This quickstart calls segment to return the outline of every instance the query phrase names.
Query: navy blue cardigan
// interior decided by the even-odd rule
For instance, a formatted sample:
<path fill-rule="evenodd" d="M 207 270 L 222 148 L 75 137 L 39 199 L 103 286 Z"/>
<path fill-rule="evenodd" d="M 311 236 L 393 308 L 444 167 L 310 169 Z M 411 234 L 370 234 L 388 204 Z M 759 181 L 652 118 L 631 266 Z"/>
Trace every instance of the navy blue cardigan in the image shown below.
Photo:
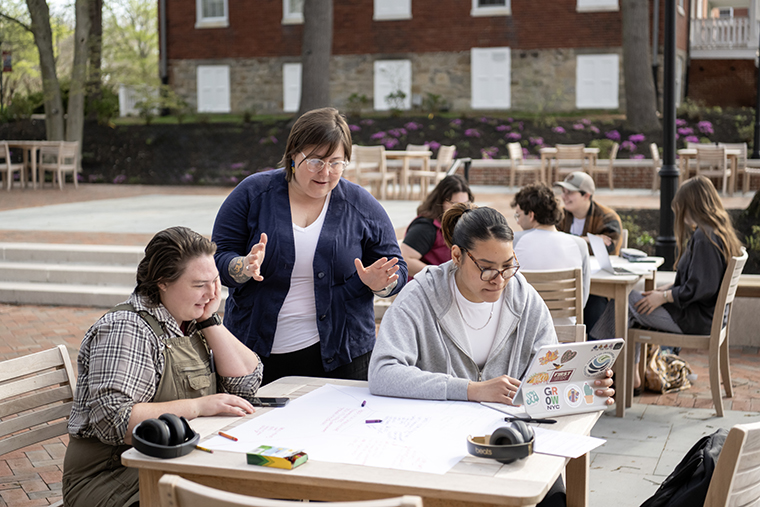
<path fill-rule="evenodd" d="M 215 260 L 223 284 L 229 288 L 224 321 L 227 328 L 257 354 L 268 358 L 271 351 L 279 312 L 288 293 L 295 256 L 295 250 L 287 183 L 283 169 L 256 173 L 248 177 L 235 188 L 222 205 L 215 220 L 212 239 L 218 245 Z M 399 259 L 398 283 L 393 293 L 400 291 L 407 279 L 407 267 L 402 257 L 393 226 L 386 212 L 373 196 L 361 187 L 342 178 L 332 193 L 313 261 L 317 326 L 319 331 L 323 364 L 326 371 L 333 370 L 372 350 L 375 342 L 375 323 L 372 291 L 360 280 L 354 265 L 354 258 L 360 258 L 365 267 L 382 257 Z M 234 257 L 246 255 L 259 240 L 263 231 L 268 237 L 265 257 L 261 267 L 262 281 L 250 280 L 242 285 L 236 282 L 229 276 L 228 265 Z"/>

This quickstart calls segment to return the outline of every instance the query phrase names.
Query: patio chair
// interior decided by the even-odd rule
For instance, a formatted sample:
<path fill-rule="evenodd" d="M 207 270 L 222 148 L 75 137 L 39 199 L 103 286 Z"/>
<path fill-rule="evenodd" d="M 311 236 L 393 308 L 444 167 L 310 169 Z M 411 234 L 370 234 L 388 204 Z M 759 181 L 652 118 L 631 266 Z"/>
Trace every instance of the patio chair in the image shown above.
<path fill-rule="evenodd" d="M 724 507 L 738 505 L 750 506 L 760 504 L 760 444 L 760 421 L 755 423 L 735 425 L 729 432 L 721 451 L 710 482 L 704 505 L 706 507 Z"/>
<path fill-rule="evenodd" d="M 510 179 L 510 187 L 514 189 L 515 183 L 516 175 L 522 175 L 526 173 L 533 173 L 536 183 L 542 180 L 542 173 L 540 165 L 530 165 L 524 164 L 523 151 L 522 147 L 519 142 L 508 143 L 508 150 L 511 162 Z M 521 181 L 521 178 L 518 178 L 518 185 Z"/>
<path fill-rule="evenodd" d="M 197 483 L 172 474 L 165 474 L 158 480 L 158 494 L 161 507 L 204 507 L 213 505 L 215 507 L 292 507 L 295 503 L 290 500 L 276 500 L 233 493 L 203 485 Z M 422 498 L 418 496 L 402 496 L 386 499 L 342 502 L 319 502 L 320 507 L 423 507 Z"/>
<path fill-rule="evenodd" d="M 744 174 L 746 169 L 748 156 L 747 157 L 748 147 L 746 142 L 744 143 L 722 143 L 727 150 L 738 150 L 739 154 L 737 158 L 737 162 L 735 170 L 737 172 L 732 173 L 733 184 L 730 192 L 735 192 L 737 188 L 739 176 L 740 174 Z"/>
<path fill-rule="evenodd" d="M 573 269 L 536 271 L 521 271 L 526 280 L 534 287 L 549 308 L 552 318 L 557 319 L 575 317 L 575 324 L 583 324 L 583 296 L 582 271 L 579 267 Z"/>
<path fill-rule="evenodd" d="M 662 161 L 660 156 L 659 149 L 656 143 L 650 143 L 650 150 L 652 157 L 653 164 L 652 167 L 653 172 L 652 179 L 652 192 L 655 192 L 659 186 L 660 179 L 659 174 L 662 165 Z"/>
<path fill-rule="evenodd" d="M 703 175 L 707 177 L 717 177 L 722 179 L 722 192 L 725 196 L 728 186 L 728 179 L 732 173 L 727 161 L 726 148 L 724 145 L 701 145 L 697 147 L 696 171 L 698 175 Z M 728 188 L 730 194 L 733 195 L 733 188 Z"/>
<path fill-rule="evenodd" d="M 568 145 L 562 144 L 556 144 L 556 153 L 554 158 L 555 170 L 555 174 L 554 179 L 549 178 L 549 181 L 561 181 L 563 176 L 573 172 L 585 170 L 585 161 L 584 144 L 578 144 Z M 551 175 L 551 167 L 549 172 Z"/>
<path fill-rule="evenodd" d="M 14 163 L 11 159 L 10 146 L 5 142 L 0 142 L 0 158 L 4 158 L 4 163 L 0 167 L 0 174 L 2 174 L 6 181 L 7 190 L 10 191 L 13 185 L 13 174 L 18 171 L 22 189 L 25 188 L 26 176 L 25 178 L 26 172 L 25 167 L 23 163 Z"/>
<path fill-rule="evenodd" d="M 750 186 L 750 179 L 752 175 L 760 176 L 760 160 L 756 159 L 748 159 L 745 165 L 743 180 L 743 193 L 748 193 Z"/>
<path fill-rule="evenodd" d="M 613 142 L 610 150 L 609 159 L 609 164 L 601 165 L 596 164 L 594 165 L 589 165 L 588 172 L 594 179 L 596 173 L 602 173 L 606 174 L 610 190 L 614 190 L 613 175 L 613 165 L 618 153 L 619 145 L 617 142 Z"/>
<path fill-rule="evenodd" d="M 436 165 L 436 183 L 446 177 L 449 173 L 454 161 L 454 157 L 456 153 L 456 145 L 440 145 L 435 161 Z"/>
<path fill-rule="evenodd" d="M 387 195 L 387 186 L 390 183 L 394 189 L 398 182 L 397 173 L 387 170 L 385 151 L 385 147 L 381 145 L 376 146 L 356 146 L 353 150 L 353 157 L 356 163 L 356 183 L 362 186 L 369 183 L 373 195 L 378 199 L 385 200 Z"/>
<path fill-rule="evenodd" d="M 352 152 L 351 160 L 345 169 L 342 175 L 346 180 L 356 183 L 357 182 L 356 177 L 356 163 L 355 152 L 357 145 L 353 144 L 352 147 Z"/>
<path fill-rule="evenodd" d="M 729 341 L 729 330 L 734 298 L 741 273 L 748 257 L 747 251 L 742 248 L 742 255 L 730 259 L 719 291 L 712 322 L 710 335 L 690 335 L 670 333 L 654 330 L 632 328 L 628 330 L 627 357 L 629 372 L 633 371 L 635 359 L 635 343 L 642 343 L 642 357 L 646 358 L 646 344 L 654 344 L 703 349 L 709 349 L 709 373 L 713 402 L 718 416 L 723 417 L 723 407 L 720 389 L 721 376 L 727 398 L 733 397 L 728 353 Z M 639 361 L 640 374 L 644 377 L 645 361 Z M 629 382 L 629 400 L 632 399 L 633 382 Z"/>
<path fill-rule="evenodd" d="M 420 183 L 420 200 L 424 200 L 428 193 L 430 183 L 436 183 L 437 171 L 437 167 L 431 167 L 431 160 L 427 159 L 427 168 L 425 168 L 425 162 L 421 159 L 411 159 L 409 163 L 408 177 L 411 185 L 413 179 L 419 179 Z M 425 145 L 420 145 L 408 144 L 405 151 L 429 151 L 429 146 Z"/>
<path fill-rule="evenodd" d="M 47 146 L 40 148 L 40 162 L 37 167 L 40 172 L 40 183 L 43 184 L 45 180 L 45 173 L 49 172 L 53 173 L 53 186 L 57 179 L 60 190 L 62 190 L 65 182 L 65 173 L 71 172 L 75 188 L 78 188 L 77 173 L 79 154 L 79 143 L 75 141 L 73 142 L 62 142 L 57 146 Z"/>
<path fill-rule="evenodd" d="M 582 324 L 578 325 L 556 325 L 554 326 L 557 336 L 558 342 L 563 343 L 583 342 L 586 341 L 586 326 Z"/>

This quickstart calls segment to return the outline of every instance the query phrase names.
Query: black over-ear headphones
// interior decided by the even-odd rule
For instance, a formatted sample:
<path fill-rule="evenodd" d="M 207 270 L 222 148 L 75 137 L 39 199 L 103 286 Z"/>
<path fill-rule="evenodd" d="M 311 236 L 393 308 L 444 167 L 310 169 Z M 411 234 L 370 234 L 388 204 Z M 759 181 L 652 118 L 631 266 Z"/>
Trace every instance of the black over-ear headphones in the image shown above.
<path fill-rule="evenodd" d="M 168 413 L 162 415 L 157 419 L 148 419 L 135 426 L 132 433 L 132 442 L 135 449 L 147 455 L 160 458 L 172 458 L 186 455 L 192 451 L 199 441 L 200 435 L 193 430 L 185 418 Z"/>
<path fill-rule="evenodd" d="M 533 453 L 534 436 L 534 430 L 522 421 L 514 421 L 509 425 L 498 428 L 492 434 L 481 437 L 468 436 L 467 443 L 468 452 L 475 456 L 494 459 L 502 463 L 507 464 L 526 457 Z"/>

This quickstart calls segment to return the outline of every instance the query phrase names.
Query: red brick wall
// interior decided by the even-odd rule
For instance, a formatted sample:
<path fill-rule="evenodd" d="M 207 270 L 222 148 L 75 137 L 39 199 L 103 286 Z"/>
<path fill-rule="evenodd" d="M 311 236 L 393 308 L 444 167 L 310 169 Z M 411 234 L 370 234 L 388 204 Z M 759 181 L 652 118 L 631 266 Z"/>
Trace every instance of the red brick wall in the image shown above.
<path fill-rule="evenodd" d="M 689 98 L 695 101 L 702 102 L 708 106 L 737 107 L 754 107 L 756 100 L 756 77 L 757 71 L 753 60 L 714 60 L 691 60 L 689 71 Z"/>
<path fill-rule="evenodd" d="M 468 51 L 471 47 L 492 47 L 507 46 L 517 49 L 537 49 L 561 47 L 619 47 L 621 43 L 621 12 L 576 13 L 577 0 L 552 0 L 538 3 L 533 0 L 512 0 L 512 16 L 470 17 L 471 4 L 470 0 L 412 0 L 412 19 L 397 21 L 372 21 L 373 0 L 342 0 L 334 2 L 334 25 L 333 54 L 351 54 Z M 229 0 L 229 27 L 195 29 L 195 3 L 190 0 L 167 0 L 168 40 L 168 59 L 209 59 L 235 57 L 300 56 L 302 25 L 282 25 L 282 0 Z"/>

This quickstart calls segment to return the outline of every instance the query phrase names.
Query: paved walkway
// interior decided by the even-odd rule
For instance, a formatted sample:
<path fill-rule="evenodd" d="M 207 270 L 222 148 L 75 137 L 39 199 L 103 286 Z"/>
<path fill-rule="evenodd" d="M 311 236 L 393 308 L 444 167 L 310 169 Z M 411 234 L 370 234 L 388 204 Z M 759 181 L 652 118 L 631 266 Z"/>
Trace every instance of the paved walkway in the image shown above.
<path fill-rule="evenodd" d="M 605 414 L 592 433 L 609 440 L 593 454 L 591 477 L 591 507 L 607 505 L 612 497 L 618 505 L 638 505 L 652 493 L 694 441 L 718 427 L 758 419 L 760 408 L 760 354 L 757 349 L 731 348 L 731 359 L 734 399 L 724 399 L 726 417 L 721 420 L 714 417 L 709 390 L 706 351 L 685 350 L 682 354 L 699 376 L 693 387 L 681 393 L 662 395 L 644 393 L 623 420 Z M 218 207 L 231 189 L 211 187 L 167 187 L 96 185 L 84 184 L 77 191 L 70 185 L 62 191 L 50 189 L 0 192 L 0 241 L 145 245 L 155 232 L 169 225 L 183 224 L 209 236 Z M 65 343 L 75 361 L 82 335 L 105 311 L 89 308 L 0 305 L 0 361 Z M 46 505 L 60 498 L 61 464 L 68 436 L 0 457 L 0 507 L 17 507 Z M 613 193 L 601 189 L 595 199 L 619 209 L 659 207 L 659 195 L 643 191 L 617 190 Z M 501 210 L 512 224 L 511 192 L 505 187 L 474 187 L 477 202 Z M 385 201 L 384 204 L 400 235 L 415 215 L 416 201 Z M 746 208 L 752 196 L 738 196 L 724 200 L 728 208 Z"/>

